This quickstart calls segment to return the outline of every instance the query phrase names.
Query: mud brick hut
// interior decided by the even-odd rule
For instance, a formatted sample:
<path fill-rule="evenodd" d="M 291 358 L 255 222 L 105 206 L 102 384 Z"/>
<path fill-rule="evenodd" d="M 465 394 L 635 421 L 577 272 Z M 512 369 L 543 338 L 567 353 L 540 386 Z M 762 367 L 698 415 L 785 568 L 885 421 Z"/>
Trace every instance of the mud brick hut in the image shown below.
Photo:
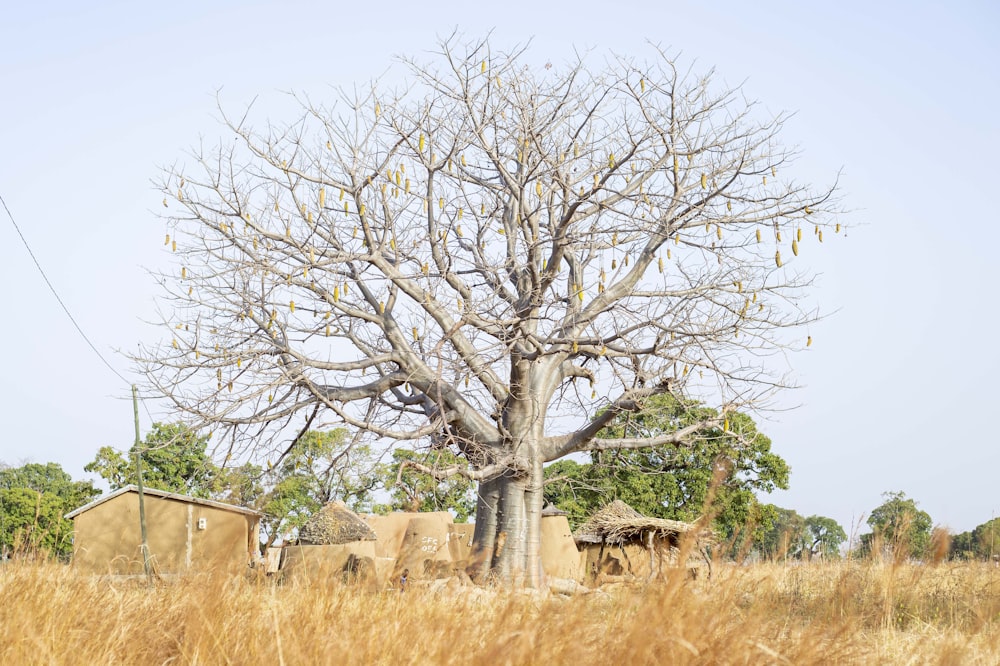
<path fill-rule="evenodd" d="M 615 500 L 590 517 L 585 523 L 579 526 L 573 537 L 583 554 L 586 577 L 591 580 L 601 577 L 618 577 L 652 578 L 661 575 L 666 568 L 680 565 L 679 559 L 681 539 L 696 529 L 694 525 L 686 522 L 646 517 L 620 500 Z M 701 553 L 700 544 L 705 543 L 708 535 L 699 533 L 690 535 L 698 540 L 694 552 Z M 692 562 L 685 562 L 686 567 Z"/>
<path fill-rule="evenodd" d="M 545 574 L 551 578 L 569 579 L 581 582 L 584 573 L 581 553 L 576 544 L 569 524 L 566 512 L 550 505 L 544 508 L 542 512 L 541 529 L 541 550 L 542 566 Z"/>
<path fill-rule="evenodd" d="M 285 580 L 302 582 L 345 581 L 375 582 L 376 534 L 368 524 L 341 502 L 335 501 L 327 504 L 307 521 L 299 531 L 299 537 L 296 545 L 286 546 L 283 550 L 281 569 Z"/>
<path fill-rule="evenodd" d="M 145 487 L 144 494 L 148 545 L 154 571 L 160 574 L 227 571 L 238 573 L 257 561 L 261 513 L 247 508 Z M 97 499 L 67 514 L 74 524 L 74 544 L 73 567 L 80 572 L 94 574 L 140 574 L 144 572 L 142 556 L 138 489 L 132 484 Z"/>

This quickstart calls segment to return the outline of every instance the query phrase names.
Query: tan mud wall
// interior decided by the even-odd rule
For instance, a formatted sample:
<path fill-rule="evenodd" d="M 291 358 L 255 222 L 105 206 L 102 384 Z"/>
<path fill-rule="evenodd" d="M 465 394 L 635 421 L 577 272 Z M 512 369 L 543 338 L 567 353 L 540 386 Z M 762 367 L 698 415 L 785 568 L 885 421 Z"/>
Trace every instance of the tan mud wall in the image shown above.
<path fill-rule="evenodd" d="M 215 508 L 147 495 L 144 499 L 149 547 L 155 572 L 169 574 L 191 571 L 245 570 L 250 556 L 249 543 L 256 540 L 255 520 L 244 515 Z M 140 574 L 144 571 L 140 548 L 141 540 L 139 523 L 138 496 L 134 493 L 126 493 L 96 506 L 74 518 L 74 551 L 73 564 L 80 572 L 96 574 Z M 200 518 L 206 519 L 206 529 L 200 531 L 197 526 Z"/>

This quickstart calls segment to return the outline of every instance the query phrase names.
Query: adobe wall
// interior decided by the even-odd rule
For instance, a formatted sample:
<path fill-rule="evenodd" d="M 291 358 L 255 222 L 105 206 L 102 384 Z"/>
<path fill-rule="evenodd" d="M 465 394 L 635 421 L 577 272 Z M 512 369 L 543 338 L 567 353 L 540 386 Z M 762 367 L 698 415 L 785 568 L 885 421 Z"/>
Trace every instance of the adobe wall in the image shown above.
<path fill-rule="evenodd" d="M 189 571 L 244 570 L 249 562 L 251 540 L 256 541 L 256 520 L 243 514 L 181 501 L 146 495 L 144 499 L 149 548 L 155 571 L 166 574 L 181 573 Z M 80 572 L 93 574 L 144 574 L 140 545 L 141 541 L 137 493 L 125 493 L 98 505 L 74 518 L 74 547 L 73 566 Z M 198 520 L 205 518 L 205 530 L 198 529 Z"/>

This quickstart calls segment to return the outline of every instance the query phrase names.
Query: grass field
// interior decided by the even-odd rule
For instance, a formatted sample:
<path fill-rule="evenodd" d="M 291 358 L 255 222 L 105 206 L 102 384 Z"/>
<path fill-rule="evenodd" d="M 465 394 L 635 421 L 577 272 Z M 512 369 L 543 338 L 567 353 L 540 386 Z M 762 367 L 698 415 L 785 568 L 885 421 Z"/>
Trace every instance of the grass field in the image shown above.
<path fill-rule="evenodd" d="M 11 562 L 0 567 L 0 664 L 404 664 L 662 664 L 1000 664 L 1000 570 L 985 564 L 898 565 L 863 563 L 716 565 L 712 579 L 689 580 L 685 575 L 644 587 L 612 586 L 610 590 L 567 598 L 475 588 L 447 588 L 436 593 L 414 586 L 407 593 L 365 591 L 339 584 L 275 585 L 273 581 L 202 576 L 147 587 L 136 581 L 115 582 L 78 576 L 69 568 L 57 564 Z"/>

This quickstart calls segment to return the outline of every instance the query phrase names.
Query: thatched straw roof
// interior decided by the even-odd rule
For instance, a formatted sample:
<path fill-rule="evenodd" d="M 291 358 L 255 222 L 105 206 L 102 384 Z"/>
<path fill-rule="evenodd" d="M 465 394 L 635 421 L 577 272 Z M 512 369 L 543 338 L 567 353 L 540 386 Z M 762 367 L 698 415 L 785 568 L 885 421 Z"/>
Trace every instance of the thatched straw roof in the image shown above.
<path fill-rule="evenodd" d="M 303 545 L 335 545 L 364 540 L 376 540 L 376 535 L 374 531 L 366 522 L 353 512 L 343 502 L 335 501 L 329 503 L 309 519 L 299 532 L 299 543 Z"/>
<path fill-rule="evenodd" d="M 599 543 L 603 542 L 617 544 L 640 538 L 652 531 L 656 538 L 682 534 L 694 530 L 695 526 L 687 522 L 646 517 L 620 500 L 615 500 L 594 514 L 575 531 L 573 538 L 578 543 Z"/>

